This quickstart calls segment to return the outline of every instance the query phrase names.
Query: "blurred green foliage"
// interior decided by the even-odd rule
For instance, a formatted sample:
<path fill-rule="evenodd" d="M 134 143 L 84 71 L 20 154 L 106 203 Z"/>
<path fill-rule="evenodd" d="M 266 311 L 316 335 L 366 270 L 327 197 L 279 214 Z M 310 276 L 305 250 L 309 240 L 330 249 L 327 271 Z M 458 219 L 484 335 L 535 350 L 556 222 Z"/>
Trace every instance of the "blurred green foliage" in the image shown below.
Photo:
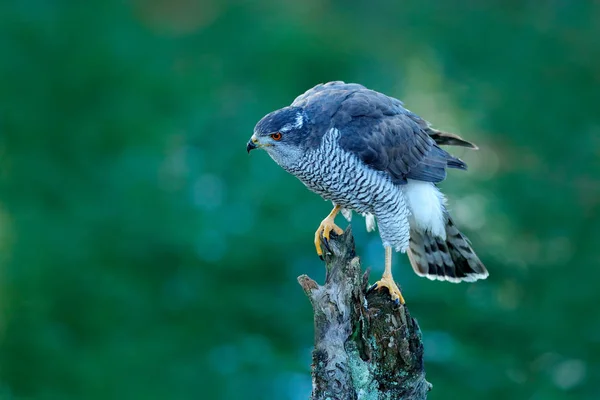
<path fill-rule="evenodd" d="M 261 153 L 245 154 L 245 145 L 254 125 L 265 113 L 289 104 L 293 98 L 317 83 L 339 79 L 363 84 L 406 101 L 408 107 L 442 129 L 453 131 L 479 144 L 480 152 L 453 151 L 471 165 L 469 173 L 453 172 L 443 185 L 457 220 L 490 270 L 489 280 L 475 284 L 452 285 L 416 278 L 404 256 L 395 256 L 395 275 L 425 335 L 428 379 L 435 385 L 429 399 L 600 399 L 600 319 L 596 310 L 600 300 L 600 112 L 600 6 L 594 1 L 425 2 L 152 0 L 79 2 L 32 0 L 0 2 L 0 399 L 306 399 L 310 391 L 311 309 L 295 278 L 304 272 L 321 281 L 325 272 L 311 245 L 313 232 L 330 207 Z M 383 253 L 378 235 L 366 233 L 361 218 L 355 217 L 354 226 L 359 252 L 377 276 L 382 271 Z"/>

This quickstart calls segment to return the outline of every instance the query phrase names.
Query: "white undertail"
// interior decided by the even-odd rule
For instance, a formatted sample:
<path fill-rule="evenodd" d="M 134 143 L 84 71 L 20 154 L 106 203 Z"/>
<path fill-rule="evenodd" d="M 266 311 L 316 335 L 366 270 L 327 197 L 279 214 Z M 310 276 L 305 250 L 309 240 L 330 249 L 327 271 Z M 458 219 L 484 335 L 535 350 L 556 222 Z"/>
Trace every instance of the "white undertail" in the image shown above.
<path fill-rule="evenodd" d="M 444 196 L 433 183 L 408 179 L 408 183 L 402 187 L 411 215 L 410 221 L 413 229 L 423 232 L 428 232 L 437 237 L 444 239 L 446 238 L 445 204 L 446 200 Z"/>

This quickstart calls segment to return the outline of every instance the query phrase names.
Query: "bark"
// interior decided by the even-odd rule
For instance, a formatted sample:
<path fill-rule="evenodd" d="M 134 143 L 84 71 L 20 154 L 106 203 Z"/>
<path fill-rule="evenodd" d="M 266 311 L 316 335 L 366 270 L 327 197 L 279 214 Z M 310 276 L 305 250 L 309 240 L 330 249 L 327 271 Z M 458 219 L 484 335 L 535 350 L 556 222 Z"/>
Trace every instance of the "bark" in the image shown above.
<path fill-rule="evenodd" d="M 349 226 L 342 236 L 333 235 L 327 246 L 330 251 L 325 257 L 327 271 L 325 284 L 321 286 L 304 274 L 297 279 L 310 300 L 314 310 L 315 342 L 312 359 L 312 400 L 364 400 L 403 399 L 420 400 L 425 399 L 432 385 L 426 381 L 423 360 L 423 344 L 420 330 L 416 320 L 411 317 L 406 306 L 393 304 L 386 289 L 368 292 L 368 271 L 361 276 L 360 262 L 355 253 L 354 240 Z"/>

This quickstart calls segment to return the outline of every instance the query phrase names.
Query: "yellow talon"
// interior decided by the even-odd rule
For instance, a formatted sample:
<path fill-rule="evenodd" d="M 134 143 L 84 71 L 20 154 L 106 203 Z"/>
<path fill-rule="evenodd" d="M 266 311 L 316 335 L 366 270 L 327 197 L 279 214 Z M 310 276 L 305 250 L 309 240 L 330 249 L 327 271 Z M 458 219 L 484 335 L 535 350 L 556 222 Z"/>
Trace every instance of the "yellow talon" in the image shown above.
<path fill-rule="evenodd" d="M 399 289 L 392 276 L 391 268 L 392 260 L 392 248 L 388 246 L 385 249 L 385 267 L 384 272 L 382 278 L 373 285 L 370 290 L 373 289 L 379 289 L 383 287 L 387 288 L 390 294 L 391 298 L 393 302 L 401 304 L 405 304 L 405 301 Z"/>
<path fill-rule="evenodd" d="M 381 279 L 374 284 L 373 287 L 379 290 L 383 287 L 387 288 L 390 294 L 392 301 L 401 304 L 405 304 L 405 301 L 397 285 L 393 279 L 391 275 L 384 274 Z"/>
<path fill-rule="evenodd" d="M 338 235 L 343 234 L 343 230 L 335 224 L 335 218 L 341 208 L 339 205 L 336 205 L 330 213 L 320 224 L 319 228 L 316 230 L 315 235 L 314 242 L 317 254 L 321 257 L 323 256 L 323 252 L 321 246 L 321 233 L 326 240 L 330 240 L 330 233 L 332 230 Z"/>

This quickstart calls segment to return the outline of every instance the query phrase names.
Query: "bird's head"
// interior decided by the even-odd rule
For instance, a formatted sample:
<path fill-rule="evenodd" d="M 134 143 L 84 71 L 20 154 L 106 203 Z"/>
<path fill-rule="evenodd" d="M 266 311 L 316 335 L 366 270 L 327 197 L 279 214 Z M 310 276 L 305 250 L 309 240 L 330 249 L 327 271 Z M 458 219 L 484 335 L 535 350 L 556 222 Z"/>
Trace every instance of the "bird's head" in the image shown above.
<path fill-rule="evenodd" d="M 262 148 L 280 165 L 285 168 L 294 164 L 304 152 L 303 144 L 308 134 L 309 122 L 306 114 L 302 108 L 289 106 L 275 111 L 268 114 L 259 121 L 255 127 L 254 133 L 247 144 L 247 148 L 248 154 L 252 149 Z"/>

